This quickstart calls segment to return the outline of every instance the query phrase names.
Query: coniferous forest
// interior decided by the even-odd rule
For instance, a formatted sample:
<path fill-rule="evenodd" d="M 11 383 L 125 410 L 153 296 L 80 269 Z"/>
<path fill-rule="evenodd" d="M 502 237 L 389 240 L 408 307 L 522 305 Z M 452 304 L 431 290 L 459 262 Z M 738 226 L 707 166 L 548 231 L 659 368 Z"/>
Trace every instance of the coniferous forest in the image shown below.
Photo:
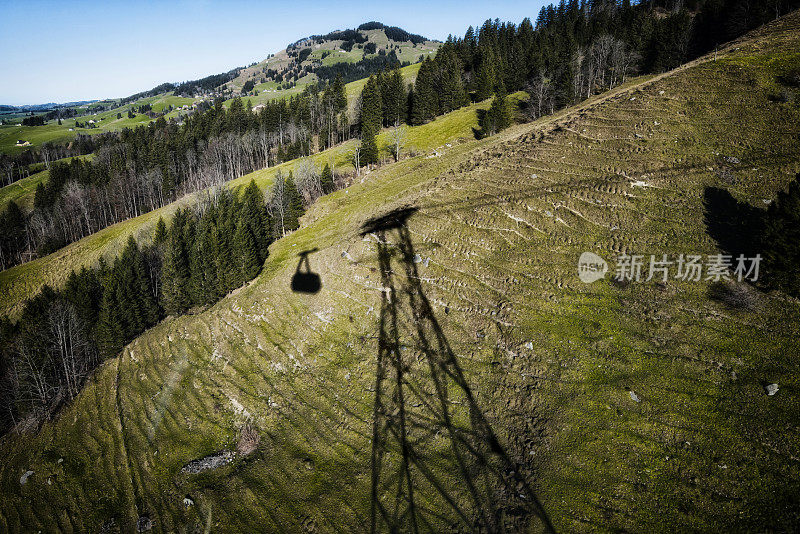
<path fill-rule="evenodd" d="M 193 308 L 211 305 L 226 294 L 257 276 L 267 256 L 268 247 L 275 237 L 296 228 L 304 208 L 290 176 L 267 202 L 253 181 L 238 195 L 224 187 L 193 209 L 179 209 L 168 223 L 159 218 L 151 243 L 141 246 L 130 236 L 123 251 L 112 261 L 102 260 L 96 269 L 84 268 L 69 275 L 62 290 L 45 287 L 37 296 L 28 301 L 16 323 L 0 318 L 0 373 L 2 384 L 0 427 L 3 431 L 28 416 L 44 417 L 75 396 L 89 373 L 106 358 L 114 355 L 127 343 L 168 315 L 180 315 Z"/>

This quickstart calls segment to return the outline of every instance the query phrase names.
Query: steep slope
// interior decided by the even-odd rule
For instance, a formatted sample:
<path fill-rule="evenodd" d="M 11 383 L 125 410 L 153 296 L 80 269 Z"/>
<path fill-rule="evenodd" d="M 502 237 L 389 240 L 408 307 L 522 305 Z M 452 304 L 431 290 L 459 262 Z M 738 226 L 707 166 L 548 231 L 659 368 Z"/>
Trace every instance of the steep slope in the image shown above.
<path fill-rule="evenodd" d="M 102 255 L 111 261 L 123 248 L 128 237 L 133 235 L 141 242 L 150 238 L 159 217 L 168 218 L 178 208 L 191 204 L 197 200 L 197 194 L 189 195 L 161 208 L 132 219 L 113 225 L 50 254 L 0 272 L 0 313 L 14 316 L 19 313 L 26 300 L 37 293 L 45 283 L 53 287 L 61 287 L 71 270 L 78 270 L 83 266 L 95 266 Z M 488 108 L 489 100 L 454 111 L 424 125 L 408 127 L 404 150 L 426 152 L 461 139 L 473 137 L 473 129 L 478 127 L 476 111 Z M 354 139 L 312 156 L 319 167 L 333 161 L 338 172 L 353 171 L 351 154 L 356 144 Z M 263 189 L 270 187 L 274 174 L 279 171 L 288 173 L 298 161 L 293 160 L 271 168 L 259 170 L 228 183 L 232 187 L 246 186 L 252 178 Z M 39 175 L 34 183 L 24 182 L 25 189 L 16 189 L 15 183 L 0 190 L 0 200 L 10 197 L 32 204 L 36 183 L 44 177 Z M 378 138 L 378 143 L 382 148 L 390 143 L 385 131 Z M 347 84 L 348 94 L 353 94 L 349 86 L 362 83 L 358 81 Z M 522 95 L 514 95 L 515 100 Z"/>
<path fill-rule="evenodd" d="M 43 170 L 26 177 L 4 187 L 0 188 L 0 211 L 4 210 L 9 202 L 15 202 L 28 213 L 32 209 L 36 188 L 41 183 L 46 182 L 49 178 L 49 171 Z"/>
<path fill-rule="evenodd" d="M 374 519 L 380 532 L 415 520 L 421 531 L 467 531 L 506 523 L 513 532 L 529 520 L 532 532 L 551 522 L 557 531 L 791 530 L 798 522 L 796 496 L 800 490 L 798 409 L 800 304 L 779 294 L 761 294 L 755 311 L 733 311 L 708 298 L 708 282 L 580 283 L 575 266 L 582 251 L 593 251 L 610 260 L 623 251 L 644 254 L 717 253 L 703 223 L 705 187 L 721 186 L 753 204 L 772 198 L 799 171 L 800 110 L 770 99 L 785 68 L 799 66 L 800 17 L 796 12 L 709 58 L 593 102 L 565 116 L 516 127 L 493 138 L 456 145 L 436 157 L 416 157 L 371 173 L 366 181 L 324 198 L 306 215 L 304 228 L 274 244 L 263 272 L 252 284 L 202 313 L 162 322 L 104 365 L 77 401 L 36 435 L 6 436 L 0 444 L 0 524 L 4 530 L 83 531 L 151 523 L 156 530 L 353 532 L 368 530 Z M 261 436 L 256 452 L 197 475 L 181 471 L 190 461 L 243 443 L 247 424 Z M 315 295 L 290 290 L 300 252 L 317 248 L 308 258 L 324 287 Z M 781 384 L 777 396 L 764 395 L 762 380 Z M 410 205 L 391 220 L 367 222 L 373 217 Z"/>

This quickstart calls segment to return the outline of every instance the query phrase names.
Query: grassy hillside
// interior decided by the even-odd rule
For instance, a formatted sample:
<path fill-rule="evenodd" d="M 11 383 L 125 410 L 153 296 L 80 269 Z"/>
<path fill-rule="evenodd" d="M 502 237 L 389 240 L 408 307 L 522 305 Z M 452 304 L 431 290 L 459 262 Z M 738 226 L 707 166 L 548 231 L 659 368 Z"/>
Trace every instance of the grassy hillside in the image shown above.
<path fill-rule="evenodd" d="M 273 82 L 267 82 L 263 84 L 259 84 L 256 88 L 260 93 L 255 96 L 251 96 L 241 97 L 245 101 L 249 100 L 254 106 L 262 103 L 281 98 L 287 98 L 294 95 L 301 94 L 307 86 L 318 81 L 316 75 L 310 74 L 301 78 L 293 88 L 277 90 L 277 84 Z M 354 113 L 355 105 L 368 78 L 366 78 L 345 84 L 345 88 L 348 100 L 350 114 Z M 420 63 L 404 66 L 400 70 L 406 85 L 413 84 L 415 80 L 420 67 Z M 224 102 L 225 107 L 229 106 L 233 100 L 232 98 Z"/>
<path fill-rule="evenodd" d="M 46 182 L 49 178 L 49 171 L 43 170 L 11 184 L 0 188 L 0 211 L 4 210 L 6 206 L 9 202 L 16 202 L 24 211 L 30 211 L 33 206 L 33 202 L 37 186 L 42 183 Z"/>
<path fill-rule="evenodd" d="M 772 98 L 783 70 L 800 65 L 800 16 L 796 13 L 718 53 L 674 72 L 635 84 L 562 115 L 513 128 L 493 138 L 465 142 L 371 172 L 368 179 L 322 199 L 307 213 L 302 229 L 275 243 L 259 278 L 204 312 L 161 322 L 104 365 L 76 401 L 36 434 L 10 435 L 0 440 L 0 527 L 4 530 L 131 530 L 137 520 L 152 522 L 155 531 L 216 531 L 359 532 L 369 530 L 372 510 L 386 510 L 377 530 L 388 531 L 416 517 L 421 531 L 472 530 L 494 512 L 515 532 L 528 520 L 531 533 L 550 520 L 556 531 L 791 531 L 799 522 L 795 496 L 800 492 L 798 409 L 800 304 L 777 293 L 759 294 L 752 310 L 734 310 L 708 297 L 709 282 L 580 283 L 576 267 L 578 256 L 589 249 L 612 261 L 621 251 L 646 254 L 716 253 L 704 225 L 704 188 L 717 185 L 756 205 L 775 196 L 800 169 L 800 109 Z M 198 475 L 181 471 L 190 461 L 243 444 L 248 425 L 260 436 L 255 452 Z M 312 296 L 289 289 L 300 251 L 317 248 L 309 264 L 322 277 L 323 290 Z M 418 208 L 405 225 L 361 236 L 364 222 L 402 205 Z M 767 397 L 762 384 L 779 383 L 779 394 Z M 382 462 L 371 464 L 375 442 Z"/>
<path fill-rule="evenodd" d="M 197 195 L 191 195 L 174 203 L 136 218 L 116 224 L 61 249 L 47 256 L 0 272 L 0 314 L 15 314 L 19 312 L 27 297 L 38 292 L 44 284 L 59 288 L 71 271 L 85 265 L 94 265 L 102 255 L 112 259 L 124 246 L 128 236 L 135 235 L 140 241 L 149 239 L 160 216 L 168 218 L 177 208 L 193 203 Z M 477 127 L 476 110 L 489 108 L 489 101 L 462 108 L 425 125 L 408 128 L 404 148 L 406 154 L 409 150 L 426 152 L 459 139 L 473 137 L 473 128 Z M 312 156 L 319 167 L 332 162 L 337 172 L 352 170 L 351 157 L 356 141 L 352 140 Z M 290 161 L 275 167 L 254 172 L 231 182 L 232 188 L 246 185 L 253 178 L 262 189 L 268 189 L 277 170 L 288 173 L 296 162 Z M 378 136 L 378 145 L 384 148 L 383 152 L 388 158 L 387 136 L 386 131 Z M 24 189 L 35 191 L 35 184 L 25 181 Z M 30 191 L 25 197 L 21 187 L 20 196 L 28 201 L 33 201 Z M 10 189 L 7 196 L 12 197 L 16 190 Z M 519 99 L 522 94 L 516 94 L 513 99 Z M 7 187 L 0 190 L 5 195 Z M 37 180 L 44 178 L 37 175 Z"/>
<path fill-rule="evenodd" d="M 49 178 L 49 170 L 41 170 L 23 179 L 17 181 L 7 186 L 0 188 L 0 212 L 5 209 L 6 204 L 12 201 L 16 202 L 24 211 L 32 211 L 36 189 L 39 184 L 46 182 Z M 91 159 L 92 154 L 83 156 L 75 156 L 81 159 Z M 58 162 L 67 162 L 74 158 L 63 158 Z M 43 167 L 43 164 L 38 164 L 34 167 Z"/>
<path fill-rule="evenodd" d="M 341 50 L 342 40 L 326 40 L 321 43 L 310 42 L 300 48 L 311 48 L 310 54 L 300 65 L 306 67 L 318 62 L 325 66 L 332 65 L 336 63 L 353 63 L 365 58 L 370 58 L 378 55 L 377 50 L 385 49 L 389 46 L 400 46 L 395 51 L 400 62 L 416 63 L 421 57 L 433 56 L 441 43 L 433 41 L 427 41 L 415 45 L 410 42 L 399 42 L 391 41 L 387 38 L 385 30 L 381 29 L 363 30 L 359 32 L 367 37 L 367 43 L 357 44 L 349 51 Z M 241 70 L 238 76 L 226 84 L 227 87 L 236 91 L 240 91 L 246 82 L 252 80 L 256 85 L 256 90 L 271 89 L 270 82 L 260 85 L 260 80 L 264 75 L 265 69 L 280 70 L 288 66 L 291 62 L 291 58 L 287 50 L 283 50 L 262 61 Z M 368 43 L 374 43 L 377 48 L 375 53 L 365 55 L 362 47 Z"/>
<path fill-rule="evenodd" d="M 14 146 L 18 140 L 28 141 L 35 147 L 47 142 L 61 142 L 76 138 L 76 134 L 92 135 L 129 128 L 134 128 L 139 125 L 149 123 L 152 119 L 143 114 L 138 114 L 133 118 L 129 119 L 126 113 L 131 106 L 137 107 L 146 104 L 151 104 L 153 112 L 160 112 L 170 105 L 177 107 L 193 103 L 195 99 L 174 96 L 171 92 L 156 96 L 140 99 L 130 104 L 116 109 L 94 113 L 89 113 L 86 106 L 79 108 L 86 112 L 77 117 L 69 119 L 63 119 L 60 126 L 55 119 L 42 126 L 22 126 L 17 124 L 0 126 L 0 152 L 12 154 L 26 149 Z M 96 124 L 95 128 L 76 127 L 76 121 L 85 124 L 90 120 L 94 120 Z M 165 115 L 167 119 L 177 116 L 179 112 L 175 110 Z M 122 113 L 122 118 L 117 118 L 118 113 Z"/>

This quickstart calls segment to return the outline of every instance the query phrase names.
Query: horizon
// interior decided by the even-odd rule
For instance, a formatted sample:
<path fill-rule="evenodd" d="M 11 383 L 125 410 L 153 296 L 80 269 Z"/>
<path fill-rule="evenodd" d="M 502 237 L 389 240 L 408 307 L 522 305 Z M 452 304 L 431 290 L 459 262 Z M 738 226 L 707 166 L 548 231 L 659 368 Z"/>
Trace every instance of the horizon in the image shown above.
<path fill-rule="evenodd" d="M 375 21 L 443 42 L 449 35 L 462 36 L 469 26 L 476 27 L 489 18 L 518 23 L 526 17 L 535 19 L 541 7 L 549 3 L 541 0 L 522 5 L 506 0 L 491 5 L 474 0 L 440 2 L 433 5 L 417 0 L 409 0 L 402 11 L 393 6 L 357 3 L 338 7 L 332 14 L 327 3 L 306 0 L 290 5 L 272 1 L 254 8 L 239 1 L 222 4 L 216 0 L 183 0 L 172 4 L 145 2 L 136 6 L 134 13 L 122 2 L 101 3 L 86 1 L 67 6 L 51 1 L 34 2 L 26 5 L 5 5 L 0 8 L 3 20 L 27 22 L 12 24 L 0 38 L 0 46 L 5 52 L 0 59 L 0 69 L 4 74 L 0 84 L 0 105 L 23 106 L 123 98 L 155 87 L 165 82 L 178 83 L 228 71 L 260 61 L 302 38 L 356 27 L 366 22 Z M 20 43 L 26 43 L 19 53 L 11 53 Z M 426 10 L 429 16 L 419 17 L 419 10 Z M 222 38 L 227 46 L 217 45 Z"/>

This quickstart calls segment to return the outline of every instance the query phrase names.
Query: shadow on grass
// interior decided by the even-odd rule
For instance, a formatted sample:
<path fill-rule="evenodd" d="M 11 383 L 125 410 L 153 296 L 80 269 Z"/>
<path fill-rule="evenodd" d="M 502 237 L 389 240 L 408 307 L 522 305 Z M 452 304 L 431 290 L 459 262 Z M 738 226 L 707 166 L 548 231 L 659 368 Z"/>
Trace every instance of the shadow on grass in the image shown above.
<path fill-rule="evenodd" d="M 714 187 L 706 187 L 704 194 L 704 220 L 708 234 L 725 254 L 733 255 L 734 259 L 742 253 L 746 257 L 754 257 L 758 252 L 763 254 L 762 245 L 762 236 L 764 232 L 764 221 L 765 211 L 754 207 L 747 203 L 738 201 L 726 190 Z"/>
<path fill-rule="evenodd" d="M 321 277 L 317 274 L 311 271 L 308 256 L 319 249 L 314 248 L 297 254 L 300 258 L 295 272 L 292 278 L 291 285 L 292 291 L 302 293 L 315 294 L 319 292 L 321 288 Z M 305 266 L 305 270 L 301 269 Z"/>
<path fill-rule="evenodd" d="M 554 531 L 549 518 L 515 462 L 509 456 L 480 408 L 423 290 L 416 264 L 418 260 L 406 222 L 418 210 L 409 206 L 363 224 L 362 235 L 372 234 L 377 241 L 378 258 L 383 290 L 379 329 L 371 462 L 371 532 L 401 532 L 439 531 L 443 526 L 475 532 L 526 532 L 535 521 L 547 532 Z"/>

